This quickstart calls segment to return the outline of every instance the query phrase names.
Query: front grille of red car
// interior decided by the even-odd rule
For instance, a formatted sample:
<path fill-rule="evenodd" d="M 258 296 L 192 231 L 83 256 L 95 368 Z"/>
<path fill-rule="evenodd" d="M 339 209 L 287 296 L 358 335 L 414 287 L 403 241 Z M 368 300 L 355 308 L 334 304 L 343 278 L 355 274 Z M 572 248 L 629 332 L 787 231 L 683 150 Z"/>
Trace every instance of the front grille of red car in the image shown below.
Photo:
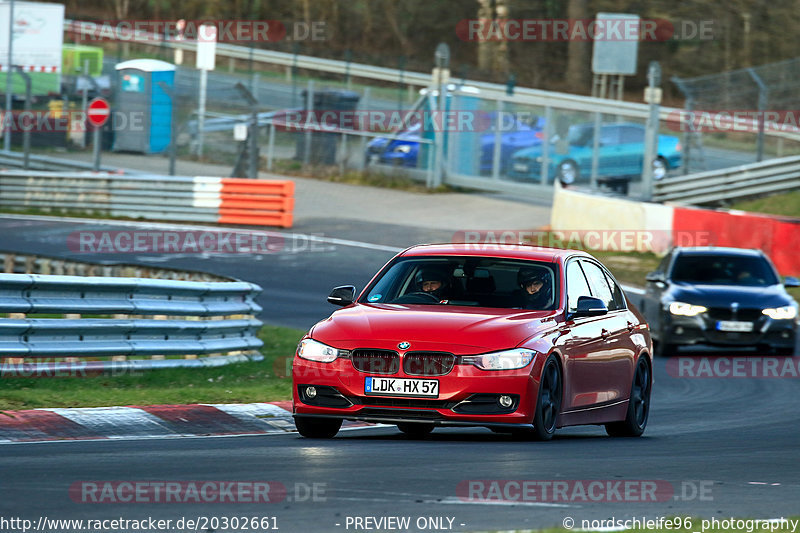
<path fill-rule="evenodd" d="M 386 350 L 357 349 L 352 352 L 351 357 L 353 367 L 360 372 L 379 374 L 393 374 L 398 372 L 400 366 L 398 352 Z"/>
<path fill-rule="evenodd" d="M 434 409 L 451 409 L 457 402 L 442 400 L 416 399 L 410 398 L 374 397 L 349 397 L 347 398 L 352 404 L 359 405 L 385 407 L 421 408 Z"/>
<path fill-rule="evenodd" d="M 418 376 L 439 376 L 448 374 L 453 368 L 455 361 L 455 357 L 452 353 L 440 352 L 408 352 L 403 357 L 403 369 L 406 374 Z"/>

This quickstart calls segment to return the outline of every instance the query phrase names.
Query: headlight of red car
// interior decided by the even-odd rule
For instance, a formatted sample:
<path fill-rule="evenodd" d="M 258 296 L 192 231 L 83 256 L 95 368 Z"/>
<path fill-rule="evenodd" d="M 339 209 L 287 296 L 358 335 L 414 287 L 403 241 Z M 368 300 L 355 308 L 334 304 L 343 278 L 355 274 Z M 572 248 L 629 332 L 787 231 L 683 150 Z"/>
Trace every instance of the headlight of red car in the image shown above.
<path fill-rule="evenodd" d="M 462 362 L 473 365 L 483 370 L 506 370 L 523 368 L 529 364 L 533 359 L 537 352 L 531 350 L 521 349 L 512 349 L 492 353 L 462 357 Z"/>
<path fill-rule="evenodd" d="M 309 338 L 308 338 L 301 341 L 298 346 L 297 353 L 298 356 L 304 359 L 319 362 L 329 363 L 335 361 L 339 355 L 339 350 Z"/>

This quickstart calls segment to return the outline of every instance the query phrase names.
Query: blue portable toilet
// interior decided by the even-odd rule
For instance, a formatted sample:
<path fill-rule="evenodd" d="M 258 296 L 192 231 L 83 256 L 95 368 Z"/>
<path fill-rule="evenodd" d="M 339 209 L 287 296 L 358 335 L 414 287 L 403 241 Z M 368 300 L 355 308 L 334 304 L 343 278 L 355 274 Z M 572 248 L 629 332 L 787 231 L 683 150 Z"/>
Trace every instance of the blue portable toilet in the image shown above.
<path fill-rule="evenodd" d="M 115 112 L 124 115 L 118 118 L 114 135 L 113 150 L 147 153 L 161 153 L 169 146 L 171 134 L 172 101 L 157 82 L 163 82 L 170 87 L 174 87 L 175 66 L 167 62 L 151 59 L 136 59 L 116 64 L 117 88 Z"/>

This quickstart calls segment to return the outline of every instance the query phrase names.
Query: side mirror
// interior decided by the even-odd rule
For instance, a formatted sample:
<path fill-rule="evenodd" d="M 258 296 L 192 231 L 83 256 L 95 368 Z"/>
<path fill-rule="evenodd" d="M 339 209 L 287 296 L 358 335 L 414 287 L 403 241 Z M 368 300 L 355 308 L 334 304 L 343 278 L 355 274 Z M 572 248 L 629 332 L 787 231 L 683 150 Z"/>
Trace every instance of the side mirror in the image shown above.
<path fill-rule="evenodd" d="M 659 271 L 654 271 L 647 274 L 645 278 L 647 282 L 659 283 L 657 282 L 665 283 L 665 279 L 663 273 Z"/>
<path fill-rule="evenodd" d="M 356 286 L 348 285 L 346 286 L 340 286 L 333 289 L 327 299 L 328 302 L 334 305 L 345 306 L 352 304 L 355 300 L 356 294 Z"/>
<path fill-rule="evenodd" d="M 577 304 L 577 309 L 572 313 L 571 318 L 576 318 L 594 316 L 601 316 L 608 313 L 608 309 L 604 301 L 598 298 L 587 296 L 579 296 Z"/>
<path fill-rule="evenodd" d="M 799 287 L 800 287 L 800 281 L 798 278 L 791 276 L 786 276 L 784 280 L 784 286 L 788 288 Z"/>

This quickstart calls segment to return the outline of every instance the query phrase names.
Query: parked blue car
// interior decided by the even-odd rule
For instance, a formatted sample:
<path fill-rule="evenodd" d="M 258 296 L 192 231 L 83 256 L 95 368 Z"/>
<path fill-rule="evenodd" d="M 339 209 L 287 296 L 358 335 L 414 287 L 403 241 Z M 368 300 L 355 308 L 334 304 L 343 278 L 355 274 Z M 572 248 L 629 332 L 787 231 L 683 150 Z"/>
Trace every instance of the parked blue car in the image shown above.
<path fill-rule="evenodd" d="M 598 177 L 603 178 L 640 176 L 643 170 L 645 129 L 642 125 L 634 123 L 613 123 L 600 126 L 598 166 Z M 551 141 L 548 154 L 549 162 L 548 176 L 551 182 L 557 178 L 563 183 L 588 182 L 591 174 L 593 146 L 594 123 L 570 125 L 565 144 L 566 152 L 558 153 L 559 143 L 558 138 Z M 659 135 L 657 155 L 653 163 L 653 176 L 655 180 L 663 179 L 669 171 L 679 167 L 681 163 L 681 146 L 679 137 Z M 517 151 L 513 154 L 509 176 L 520 179 L 539 179 L 542 171 L 543 146 L 539 145 Z"/>
<path fill-rule="evenodd" d="M 405 167 L 418 167 L 418 162 L 421 133 L 421 125 L 417 123 L 402 131 L 394 138 L 375 138 L 366 145 L 366 164 L 379 163 Z M 542 144 L 543 136 L 544 119 L 539 118 L 534 127 L 515 118 L 511 123 L 504 127 L 501 133 L 500 168 L 500 173 L 505 174 L 509 168 L 512 155 L 521 149 Z M 494 155 L 496 120 L 496 113 L 487 113 L 488 118 L 486 131 L 480 135 L 480 170 L 484 175 L 492 172 Z M 456 131 L 448 135 L 459 135 Z"/>

